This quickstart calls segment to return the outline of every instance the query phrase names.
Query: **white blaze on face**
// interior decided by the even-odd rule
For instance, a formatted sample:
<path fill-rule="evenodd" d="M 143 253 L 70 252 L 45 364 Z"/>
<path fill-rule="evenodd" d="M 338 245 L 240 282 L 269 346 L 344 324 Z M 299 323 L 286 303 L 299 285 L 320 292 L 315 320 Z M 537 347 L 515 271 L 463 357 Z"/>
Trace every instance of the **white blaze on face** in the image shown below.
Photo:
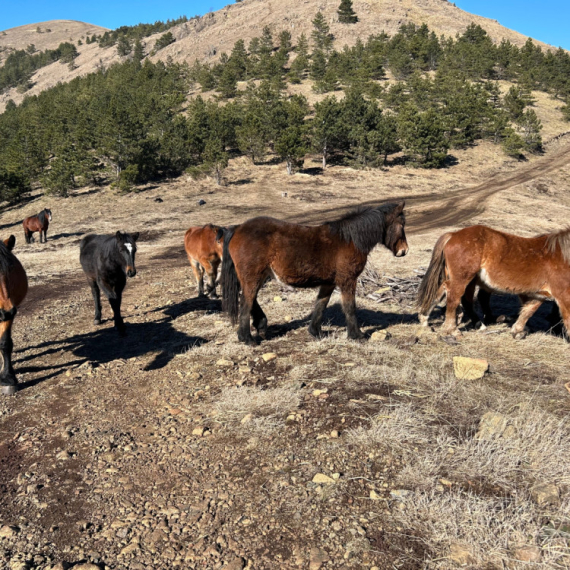
<path fill-rule="evenodd" d="M 126 243 L 125 246 L 128 252 L 132 255 L 133 248 L 131 244 L 130 243 Z"/>
<path fill-rule="evenodd" d="M 48 219 L 51 223 L 52 220 L 52 216 L 51 214 L 52 213 L 48 214 Z"/>

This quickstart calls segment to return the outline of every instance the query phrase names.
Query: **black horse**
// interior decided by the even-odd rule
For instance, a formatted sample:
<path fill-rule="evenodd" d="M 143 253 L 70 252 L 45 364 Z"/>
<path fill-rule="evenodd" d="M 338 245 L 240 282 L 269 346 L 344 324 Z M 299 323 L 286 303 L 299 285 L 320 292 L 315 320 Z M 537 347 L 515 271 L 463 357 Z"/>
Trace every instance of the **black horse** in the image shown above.
<path fill-rule="evenodd" d="M 122 293 L 126 283 L 126 277 L 134 277 L 136 273 L 135 263 L 136 243 L 140 233 L 127 234 L 119 231 L 114 235 L 87 235 L 80 242 L 80 261 L 91 288 L 95 306 L 95 313 L 94 324 L 99 325 L 101 321 L 101 307 L 100 294 L 102 289 L 109 301 L 113 312 L 114 324 L 121 336 L 125 336 L 125 325 L 120 313 Z"/>

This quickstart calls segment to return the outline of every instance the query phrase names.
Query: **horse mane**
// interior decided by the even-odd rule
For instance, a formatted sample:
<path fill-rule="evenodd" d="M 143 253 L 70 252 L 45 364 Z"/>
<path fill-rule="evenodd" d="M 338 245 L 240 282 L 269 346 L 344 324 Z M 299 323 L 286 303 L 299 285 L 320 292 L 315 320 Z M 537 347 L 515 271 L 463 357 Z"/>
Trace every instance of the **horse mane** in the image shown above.
<path fill-rule="evenodd" d="M 13 255 L 2 241 L 0 241 L 0 274 L 4 274 L 4 275 L 8 273 L 13 264 Z"/>
<path fill-rule="evenodd" d="M 345 215 L 337 220 L 326 223 L 333 235 L 337 235 L 344 241 L 348 243 L 352 242 L 357 249 L 364 254 L 368 254 L 378 243 L 382 242 L 386 234 L 386 216 L 392 212 L 398 205 L 397 203 L 386 203 L 376 207 L 361 207 Z"/>
<path fill-rule="evenodd" d="M 39 223 L 43 226 L 45 222 L 46 216 L 45 209 L 43 210 L 37 214 L 38 219 Z"/>
<path fill-rule="evenodd" d="M 564 260 L 568 263 L 570 263 L 570 227 L 563 230 L 550 234 L 546 235 L 546 246 L 547 250 L 550 254 L 554 254 L 558 246 L 559 246 Z"/>

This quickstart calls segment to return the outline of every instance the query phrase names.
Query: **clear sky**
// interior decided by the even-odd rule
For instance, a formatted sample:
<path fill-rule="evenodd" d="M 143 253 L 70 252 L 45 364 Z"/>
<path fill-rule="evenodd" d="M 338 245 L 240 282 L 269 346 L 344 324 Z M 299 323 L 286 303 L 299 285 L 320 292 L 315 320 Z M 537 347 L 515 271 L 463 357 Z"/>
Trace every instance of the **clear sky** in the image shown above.
<path fill-rule="evenodd" d="M 0 30 L 27 24 L 56 19 L 65 19 L 78 20 L 113 29 L 122 25 L 132 25 L 142 22 L 146 23 L 176 18 L 182 15 L 188 16 L 201 15 L 211 10 L 217 10 L 231 2 L 220 0 L 204 0 L 186 1 L 174 0 L 163 2 L 152 0 L 93 0 L 89 1 L 53 0 L 0 0 Z M 456 5 L 466 11 L 497 20 L 503 25 L 544 42 L 570 50 L 570 0 L 455 0 Z"/>

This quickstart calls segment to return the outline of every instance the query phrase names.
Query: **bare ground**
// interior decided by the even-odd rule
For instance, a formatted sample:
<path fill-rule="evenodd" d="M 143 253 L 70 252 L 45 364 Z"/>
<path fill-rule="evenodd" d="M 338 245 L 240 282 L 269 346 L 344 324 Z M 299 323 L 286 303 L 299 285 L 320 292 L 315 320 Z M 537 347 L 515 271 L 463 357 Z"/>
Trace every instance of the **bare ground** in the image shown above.
<path fill-rule="evenodd" d="M 305 171 L 288 178 L 282 165 L 253 166 L 243 158 L 231 162 L 224 185 L 180 179 L 121 196 L 108 189 L 90 189 L 68 199 L 35 197 L 29 202 L 1 213 L 1 233 L 18 235 L 16 252 L 28 272 L 32 289 L 15 322 L 15 365 L 22 391 L 0 401 L 0 568 L 47 568 L 59 562 L 90 562 L 112 569 L 229 568 L 455 568 L 570 568 L 568 474 L 570 392 L 566 341 L 549 332 L 546 306 L 530 322 L 533 333 L 523 341 L 512 340 L 505 323 L 483 331 L 467 330 L 459 343 L 439 337 L 440 316 L 435 314 L 434 331 L 419 328 L 413 306 L 375 302 L 370 287 L 359 289 L 359 318 L 367 335 L 387 329 L 392 338 L 356 343 L 347 341 L 337 293 L 325 315 L 327 338 L 311 340 L 305 326 L 316 293 L 267 284 L 259 298 L 270 319 L 269 339 L 253 349 L 239 344 L 217 301 L 199 299 L 182 249 L 187 226 L 209 222 L 232 224 L 261 213 L 310 224 L 337 217 L 349 206 L 403 197 L 408 200 L 410 255 L 398 260 L 379 247 L 370 258 L 379 275 L 411 277 L 428 264 L 432 245 L 443 230 L 481 222 L 528 236 L 565 227 L 569 213 L 570 146 L 564 138 L 524 165 L 503 160 L 489 144 L 456 153 L 460 165 L 436 172 L 406 169 L 359 171 L 334 166 L 323 173 L 309 160 Z M 137 277 L 129 281 L 123 302 L 129 337 L 120 340 L 109 321 L 92 326 L 92 302 L 78 265 L 78 243 L 84 233 L 119 230 L 141 230 Z M 46 244 L 24 245 L 19 220 L 47 206 L 55 213 Z M 452 371 L 452 356 L 487 358 L 491 373 L 476 381 L 457 380 Z M 516 299 L 494 297 L 494 310 L 511 318 L 518 312 Z M 481 438 L 481 420 L 488 412 L 503 427 Z"/>

